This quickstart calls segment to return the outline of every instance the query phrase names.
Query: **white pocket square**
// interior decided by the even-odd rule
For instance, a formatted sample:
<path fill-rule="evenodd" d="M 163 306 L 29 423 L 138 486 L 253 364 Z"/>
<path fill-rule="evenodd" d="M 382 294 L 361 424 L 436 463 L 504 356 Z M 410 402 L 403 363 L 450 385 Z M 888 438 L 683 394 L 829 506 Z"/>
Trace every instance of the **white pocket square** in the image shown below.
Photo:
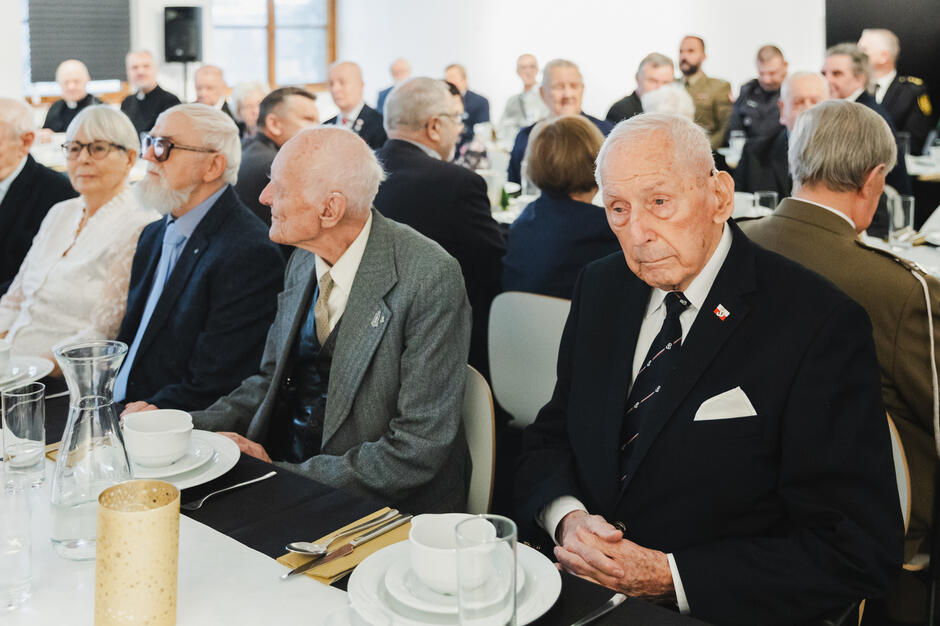
<path fill-rule="evenodd" d="M 729 419 L 749 417 L 758 415 L 743 389 L 739 386 L 708 399 L 701 404 L 694 417 L 694 421 L 699 421 Z"/>

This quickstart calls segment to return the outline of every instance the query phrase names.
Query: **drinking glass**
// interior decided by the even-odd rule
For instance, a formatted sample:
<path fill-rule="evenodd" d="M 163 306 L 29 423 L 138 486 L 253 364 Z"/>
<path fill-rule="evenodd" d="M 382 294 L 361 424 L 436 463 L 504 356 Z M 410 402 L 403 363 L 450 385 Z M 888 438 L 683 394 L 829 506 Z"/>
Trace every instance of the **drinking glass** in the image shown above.
<path fill-rule="evenodd" d="M 44 397 L 45 386 L 41 383 L 31 383 L 3 391 L 0 395 L 0 404 L 2 404 L 3 452 L 9 474 L 13 477 L 25 480 L 37 487 L 44 482 L 45 472 L 45 426 Z"/>
<path fill-rule="evenodd" d="M 743 150 L 744 145 L 746 142 L 746 133 L 742 130 L 735 130 L 730 132 L 729 139 L 729 146 L 733 152 L 740 154 Z"/>
<path fill-rule="evenodd" d="M 772 212 L 776 207 L 778 203 L 778 194 L 774 191 L 757 191 L 753 193 L 753 207 L 756 209 L 768 209 Z"/>
<path fill-rule="evenodd" d="M 497 515 L 479 515 L 460 522 L 456 527 L 459 623 L 463 625 L 484 626 L 514 626 L 516 622 L 516 552 L 517 528 L 513 520 Z"/>
<path fill-rule="evenodd" d="M 914 212 L 915 200 L 913 196 L 901 196 L 894 197 L 889 204 L 889 242 L 892 248 L 911 248 L 914 231 Z"/>
<path fill-rule="evenodd" d="M 909 132 L 896 132 L 896 138 L 898 154 L 898 160 L 904 159 L 911 154 L 911 136 Z"/>
<path fill-rule="evenodd" d="M 10 483 L 0 470 L 0 539 L 0 617 L 2 612 L 15 609 L 26 603 L 30 594 L 31 566 L 30 514 L 27 491 L 20 482 L 14 478 Z"/>

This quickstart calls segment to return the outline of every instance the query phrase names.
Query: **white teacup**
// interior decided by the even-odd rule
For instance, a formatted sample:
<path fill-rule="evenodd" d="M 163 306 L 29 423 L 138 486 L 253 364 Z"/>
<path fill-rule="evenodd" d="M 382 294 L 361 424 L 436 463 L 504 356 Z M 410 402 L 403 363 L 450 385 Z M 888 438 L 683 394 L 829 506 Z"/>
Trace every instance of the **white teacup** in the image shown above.
<path fill-rule="evenodd" d="M 144 467 L 158 467 L 171 464 L 183 457 L 189 447 L 191 434 L 193 429 L 192 418 L 190 414 L 181 410 L 161 409 L 128 414 L 123 419 L 123 435 L 127 451 L 131 461 Z"/>
<path fill-rule="evenodd" d="M 426 514 L 415 516 L 411 521 L 411 529 L 409 534 L 411 567 L 421 582 L 431 589 L 442 594 L 455 594 L 457 590 L 457 556 L 455 528 L 458 523 L 474 516 L 462 513 Z"/>
<path fill-rule="evenodd" d="M 0 379 L 10 372 L 10 362 L 12 347 L 10 343 L 4 340 L 0 339 Z"/>

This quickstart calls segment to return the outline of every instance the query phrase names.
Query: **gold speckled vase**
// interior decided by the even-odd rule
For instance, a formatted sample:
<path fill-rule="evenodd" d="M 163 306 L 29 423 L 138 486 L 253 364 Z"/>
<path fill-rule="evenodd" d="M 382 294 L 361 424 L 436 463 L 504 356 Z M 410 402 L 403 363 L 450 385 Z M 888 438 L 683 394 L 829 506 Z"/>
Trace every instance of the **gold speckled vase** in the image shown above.
<path fill-rule="evenodd" d="M 100 493 L 97 523 L 97 551 L 95 576 L 94 626 L 172 626 L 176 624 L 179 538 L 180 491 L 172 484 L 156 480 L 130 480 L 111 487 Z"/>

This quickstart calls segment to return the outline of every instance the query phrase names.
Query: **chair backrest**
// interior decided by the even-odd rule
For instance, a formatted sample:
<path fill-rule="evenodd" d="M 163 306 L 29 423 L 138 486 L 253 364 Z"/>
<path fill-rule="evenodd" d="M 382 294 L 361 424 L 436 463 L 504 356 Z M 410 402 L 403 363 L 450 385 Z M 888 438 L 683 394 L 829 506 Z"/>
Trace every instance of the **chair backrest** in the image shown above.
<path fill-rule="evenodd" d="M 570 308 L 570 301 L 552 297 L 520 292 L 507 292 L 499 295 L 493 301 L 490 314 L 488 346 L 491 378 L 496 399 L 513 418 L 512 426 L 523 427 L 533 422 L 538 412 L 551 398 L 556 379 L 556 369 L 560 339 Z"/>
<path fill-rule="evenodd" d="M 471 456 L 472 468 L 467 507 L 468 512 L 472 514 L 481 514 L 489 512 L 492 497 L 495 462 L 495 424 L 493 398 L 485 378 L 475 369 L 468 365 L 462 413 L 463 424 Z"/>
<path fill-rule="evenodd" d="M 890 415 L 888 415 L 887 420 L 891 438 L 892 453 L 901 508 L 904 525 L 905 533 L 907 532 L 911 513 L 911 492 L 909 467 L 903 445 L 901 441 L 899 433 Z"/>

